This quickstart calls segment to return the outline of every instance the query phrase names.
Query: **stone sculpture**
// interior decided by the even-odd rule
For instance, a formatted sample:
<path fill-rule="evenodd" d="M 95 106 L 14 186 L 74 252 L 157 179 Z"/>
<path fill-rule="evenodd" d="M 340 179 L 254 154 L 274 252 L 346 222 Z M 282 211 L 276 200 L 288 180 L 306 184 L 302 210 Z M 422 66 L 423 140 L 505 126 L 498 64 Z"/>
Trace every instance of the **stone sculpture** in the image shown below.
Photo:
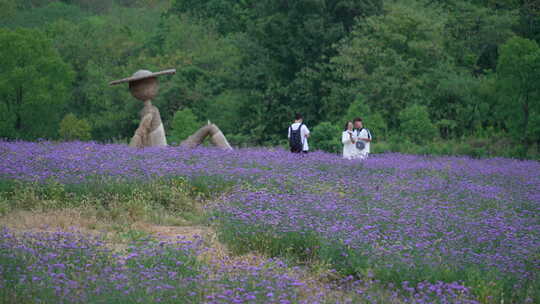
<path fill-rule="evenodd" d="M 153 73 L 147 70 L 139 70 L 130 77 L 110 82 L 110 86 L 128 82 L 131 94 L 136 98 L 144 102 L 144 106 L 140 113 L 141 120 L 137 129 L 130 142 L 130 146 L 139 148 L 161 146 L 167 146 L 165 132 L 158 108 L 153 105 L 152 101 L 157 95 L 159 88 L 159 83 L 157 77 L 161 75 L 172 74 L 176 73 L 176 69 L 171 69 Z"/>
<path fill-rule="evenodd" d="M 136 98 L 144 102 L 144 106 L 140 113 L 141 120 L 137 129 L 130 142 L 130 146 L 139 148 L 161 146 L 167 146 L 165 132 L 158 108 L 153 105 L 152 101 L 157 95 L 159 88 L 157 76 L 176 73 L 176 69 L 170 69 L 155 73 L 145 70 L 139 70 L 130 77 L 110 82 L 110 86 L 128 82 L 131 94 Z M 209 122 L 180 144 L 185 147 L 193 148 L 203 143 L 206 137 L 210 135 L 210 142 L 214 145 L 222 149 L 233 150 L 222 132 L 216 125 Z"/>
<path fill-rule="evenodd" d="M 186 139 L 179 145 L 186 147 L 193 148 L 203 143 L 204 139 L 208 136 L 210 136 L 210 142 L 215 146 L 224 149 L 228 150 L 232 150 L 232 148 L 224 135 L 220 129 L 214 124 L 208 122 L 208 124 L 202 127 L 197 131 Z"/>

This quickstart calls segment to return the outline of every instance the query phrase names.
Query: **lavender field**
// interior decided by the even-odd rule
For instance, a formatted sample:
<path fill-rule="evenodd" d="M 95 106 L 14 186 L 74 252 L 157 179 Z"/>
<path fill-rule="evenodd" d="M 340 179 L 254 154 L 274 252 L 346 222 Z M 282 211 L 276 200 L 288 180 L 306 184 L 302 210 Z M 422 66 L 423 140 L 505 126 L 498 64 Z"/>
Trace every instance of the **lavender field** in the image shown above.
<path fill-rule="evenodd" d="M 316 152 L 303 157 L 278 149 L 244 149 L 225 151 L 208 148 L 189 150 L 176 147 L 137 150 L 121 145 L 103 145 L 92 143 L 0 142 L 0 189 L 6 202 L 16 204 L 14 189 L 60 187 L 67 197 L 89 197 L 107 192 L 136 190 L 156 181 L 165 184 L 180 179 L 187 181 L 192 192 L 205 199 L 204 212 L 206 224 L 216 231 L 220 241 L 236 255 L 256 253 L 268 259 L 260 266 L 222 264 L 219 271 L 196 258 L 206 251 L 204 242 L 144 240 L 129 244 L 127 251 L 120 254 L 109 250 L 99 239 L 75 233 L 23 233 L 4 228 L 0 241 L 0 299 L 7 303 L 16 295 L 28 303 L 353 303 L 540 303 L 540 163 L 500 158 L 479 160 L 463 157 L 427 157 L 396 154 L 375 155 L 365 161 L 346 161 L 335 155 Z M 318 284 L 302 279 L 300 273 L 315 271 L 320 268 L 329 269 L 335 276 Z"/>

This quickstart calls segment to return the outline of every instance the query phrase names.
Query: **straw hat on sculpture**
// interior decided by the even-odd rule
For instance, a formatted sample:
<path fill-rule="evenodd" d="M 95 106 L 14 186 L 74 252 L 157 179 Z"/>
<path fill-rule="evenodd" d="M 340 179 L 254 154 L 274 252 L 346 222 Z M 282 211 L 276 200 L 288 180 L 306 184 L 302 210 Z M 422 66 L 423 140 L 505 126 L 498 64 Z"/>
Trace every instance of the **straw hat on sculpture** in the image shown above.
<path fill-rule="evenodd" d="M 141 120 L 136 131 L 130 142 L 130 146 L 140 148 L 144 147 L 167 146 L 165 132 L 158 108 L 153 105 L 152 101 L 157 95 L 159 88 L 159 83 L 157 77 L 161 75 L 176 74 L 175 68 L 154 73 L 146 70 L 139 70 L 130 77 L 110 82 L 110 86 L 125 83 L 129 83 L 129 88 L 132 95 L 136 98 L 144 102 L 144 106 L 140 113 Z"/>

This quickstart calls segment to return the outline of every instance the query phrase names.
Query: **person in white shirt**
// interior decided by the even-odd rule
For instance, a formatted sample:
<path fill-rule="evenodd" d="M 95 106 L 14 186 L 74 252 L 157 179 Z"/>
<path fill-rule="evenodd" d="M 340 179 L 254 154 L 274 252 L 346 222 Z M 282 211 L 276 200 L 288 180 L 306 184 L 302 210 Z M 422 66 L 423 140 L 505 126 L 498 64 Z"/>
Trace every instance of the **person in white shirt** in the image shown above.
<path fill-rule="evenodd" d="M 347 121 L 346 126 L 345 124 L 345 129 L 342 134 L 343 152 L 343 158 L 348 159 L 352 159 L 357 158 L 359 154 L 357 149 L 355 145 L 356 141 L 356 137 L 353 130 L 353 124 L 351 121 Z"/>
<path fill-rule="evenodd" d="M 295 116 L 295 119 L 293 123 L 288 129 L 288 135 L 291 151 L 291 152 L 296 153 L 308 153 L 309 150 L 308 139 L 310 135 L 310 132 L 306 125 L 303 124 L 303 119 L 302 115 L 297 113 Z"/>
<path fill-rule="evenodd" d="M 370 151 L 370 144 L 372 140 L 371 134 L 370 133 L 368 129 L 364 128 L 363 127 L 363 123 L 361 118 L 358 117 L 353 120 L 354 130 L 354 137 L 355 137 L 357 141 L 361 141 L 364 142 L 364 147 L 362 150 L 358 150 L 358 157 L 362 159 L 366 159 L 369 155 Z"/>

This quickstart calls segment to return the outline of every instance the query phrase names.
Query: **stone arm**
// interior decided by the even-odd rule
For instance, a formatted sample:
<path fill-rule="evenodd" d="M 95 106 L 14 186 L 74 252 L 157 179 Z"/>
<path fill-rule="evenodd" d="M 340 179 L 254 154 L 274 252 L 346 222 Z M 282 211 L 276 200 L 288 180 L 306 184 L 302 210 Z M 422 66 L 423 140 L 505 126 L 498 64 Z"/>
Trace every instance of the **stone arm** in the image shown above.
<path fill-rule="evenodd" d="M 208 136 L 210 136 L 210 140 L 212 144 L 218 147 L 223 149 L 232 150 L 232 148 L 228 142 L 226 138 L 220 129 L 214 124 L 207 124 L 190 136 L 179 145 L 190 148 L 193 148 L 203 143 L 204 139 Z"/>
<path fill-rule="evenodd" d="M 140 122 L 139 126 L 135 132 L 135 133 L 131 140 L 130 145 L 132 147 L 141 148 L 147 145 L 144 144 L 147 143 L 150 132 L 151 122 L 153 117 L 152 113 L 147 113 L 147 114 L 143 116 Z"/>

